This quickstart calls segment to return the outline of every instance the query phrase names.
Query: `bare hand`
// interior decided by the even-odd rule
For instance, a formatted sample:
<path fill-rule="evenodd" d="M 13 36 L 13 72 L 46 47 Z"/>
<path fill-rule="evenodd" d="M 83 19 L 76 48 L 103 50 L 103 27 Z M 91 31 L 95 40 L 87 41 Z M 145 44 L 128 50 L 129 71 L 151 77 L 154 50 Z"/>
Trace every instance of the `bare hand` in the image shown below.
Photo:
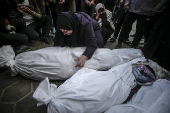
<path fill-rule="evenodd" d="M 59 3 L 60 4 L 64 4 L 65 2 L 65 0 L 60 0 Z"/>
<path fill-rule="evenodd" d="M 83 67 L 85 63 L 85 62 L 88 58 L 86 56 L 82 55 L 82 56 L 74 60 L 79 62 L 77 63 L 76 67 Z"/>
<path fill-rule="evenodd" d="M 94 4 L 94 0 L 93 0 L 90 2 L 92 6 Z"/>
<path fill-rule="evenodd" d="M 96 18 L 96 20 L 99 19 L 100 13 L 97 13 Z"/>
<path fill-rule="evenodd" d="M 124 0 L 120 0 L 120 3 L 124 3 Z"/>
<path fill-rule="evenodd" d="M 124 5 L 124 9 L 127 10 L 129 9 L 129 3 L 125 3 Z"/>
<path fill-rule="evenodd" d="M 46 5 L 49 6 L 49 2 L 46 2 Z"/>
<path fill-rule="evenodd" d="M 17 10 L 22 13 L 25 13 L 25 6 L 20 5 L 22 4 L 17 4 Z"/>
<path fill-rule="evenodd" d="M 30 9 L 31 8 L 25 7 L 25 12 L 28 13 L 32 13 L 34 11 Z"/>
<path fill-rule="evenodd" d="M 91 4 L 91 2 L 87 0 L 85 0 L 85 2 L 89 7 Z"/>

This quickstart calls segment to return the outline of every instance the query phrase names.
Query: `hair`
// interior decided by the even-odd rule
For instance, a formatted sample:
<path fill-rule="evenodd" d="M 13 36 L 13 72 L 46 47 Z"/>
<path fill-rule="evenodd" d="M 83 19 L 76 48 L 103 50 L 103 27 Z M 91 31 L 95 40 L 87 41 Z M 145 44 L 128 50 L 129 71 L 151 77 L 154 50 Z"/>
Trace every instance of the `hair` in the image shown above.
<path fill-rule="evenodd" d="M 105 11 L 104 10 L 104 8 L 99 8 L 98 13 Z"/>

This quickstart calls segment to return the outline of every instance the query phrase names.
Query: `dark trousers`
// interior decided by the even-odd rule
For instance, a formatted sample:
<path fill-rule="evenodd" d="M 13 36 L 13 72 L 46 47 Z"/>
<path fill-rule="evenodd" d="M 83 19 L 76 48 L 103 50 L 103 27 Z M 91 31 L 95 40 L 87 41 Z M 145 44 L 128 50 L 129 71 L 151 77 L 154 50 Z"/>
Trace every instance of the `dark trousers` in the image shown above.
<path fill-rule="evenodd" d="M 16 19 L 11 21 L 10 20 L 10 24 L 14 26 L 16 30 L 15 32 L 17 33 L 13 34 L 9 34 L 2 32 L 0 32 L 0 46 L 6 45 L 17 46 L 23 45 L 27 43 L 28 39 L 28 37 L 24 34 L 25 32 L 26 26 L 26 22 L 22 19 Z"/>
<path fill-rule="evenodd" d="M 152 35 L 153 31 L 157 28 L 159 24 L 161 24 L 162 21 L 161 20 L 164 13 L 162 12 L 158 13 L 155 14 L 155 15 L 148 18 L 150 20 L 146 20 L 145 32 L 144 33 L 145 38 L 145 42 L 147 42 L 148 38 Z"/>
<path fill-rule="evenodd" d="M 148 16 L 138 14 L 130 12 L 127 12 L 125 16 L 125 17 L 121 31 L 119 36 L 118 43 L 123 43 L 121 42 L 126 41 L 129 37 L 130 32 L 132 28 L 133 23 L 137 20 L 136 29 L 135 37 L 134 38 L 132 42 L 132 46 L 136 46 L 134 47 L 138 46 L 138 42 L 139 43 L 141 39 L 144 34 L 145 21 Z"/>
<path fill-rule="evenodd" d="M 28 37 L 24 34 L 18 34 L 20 33 L 12 34 L 5 34 L 1 32 L 0 33 L 0 46 L 6 45 L 17 46 L 23 45 L 26 44 L 26 43 L 28 39 Z"/>
<path fill-rule="evenodd" d="M 105 4 L 106 2 L 106 0 L 98 0 L 98 4 L 99 3 Z"/>
<path fill-rule="evenodd" d="M 12 26 L 13 24 L 15 28 L 17 33 L 25 34 L 26 27 L 26 23 L 25 20 L 21 19 L 14 19 L 16 20 L 11 20 L 10 23 Z"/>
<path fill-rule="evenodd" d="M 56 7 L 56 3 L 49 2 L 49 6 L 46 6 L 46 14 L 52 16 L 53 22 L 53 23 L 56 29 L 56 24 L 57 16 Z"/>
<path fill-rule="evenodd" d="M 115 5 L 115 0 L 106 0 L 104 6 L 105 4 L 105 8 L 110 11 L 112 12 L 113 11 L 114 3 Z"/>
<path fill-rule="evenodd" d="M 66 0 L 64 4 L 59 4 L 57 1 L 56 5 L 56 9 L 57 15 L 61 12 L 67 11 L 76 12 L 76 4 L 75 0 Z"/>
<path fill-rule="evenodd" d="M 85 0 L 81 0 L 81 11 L 86 13 L 87 14 L 91 17 L 93 17 L 94 12 L 95 10 L 94 5 L 88 6 L 87 5 L 85 2 Z"/>
<path fill-rule="evenodd" d="M 97 40 L 97 44 L 99 48 L 103 48 L 104 46 L 103 40 L 104 41 L 102 34 L 102 31 L 100 27 L 95 31 L 95 36 Z"/>
<path fill-rule="evenodd" d="M 118 19 L 116 24 L 115 22 L 115 30 L 114 37 L 117 39 L 119 33 L 124 21 L 125 15 L 126 14 L 124 8 L 124 4 L 121 4 L 120 7 L 119 12 L 118 10 L 119 14 Z"/>
<path fill-rule="evenodd" d="M 44 16 L 39 20 L 35 21 L 27 26 L 26 29 L 25 33 L 28 37 L 29 40 L 35 40 L 39 39 L 39 35 L 37 31 L 41 28 L 44 28 L 42 34 L 44 37 L 49 36 L 51 25 L 52 27 L 52 20 L 50 16 Z"/>

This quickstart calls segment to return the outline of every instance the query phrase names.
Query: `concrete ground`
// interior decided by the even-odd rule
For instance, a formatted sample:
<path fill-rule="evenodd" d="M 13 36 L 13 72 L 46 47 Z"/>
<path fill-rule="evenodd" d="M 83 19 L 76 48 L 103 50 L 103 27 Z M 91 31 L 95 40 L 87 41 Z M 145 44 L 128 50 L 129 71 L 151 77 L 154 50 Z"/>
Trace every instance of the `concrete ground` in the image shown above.
<path fill-rule="evenodd" d="M 41 82 L 25 78 L 21 75 L 15 76 L 16 77 L 11 77 L 11 75 L 10 68 L 6 69 L 0 68 L 0 112 L 3 113 L 45 113 L 47 112 L 47 108 L 48 107 L 44 106 L 37 107 L 37 101 L 33 99 L 32 95 L 39 84 Z M 33 50 L 51 46 L 52 45 L 49 45 L 45 44 L 41 41 L 38 42 L 30 45 L 33 47 Z M 112 43 L 108 42 L 106 45 L 107 48 L 114 49 L 117 43 L 118 42 Z M 134 93 L 136 93 L 140 86 L 137 86 L 136 88 L 131 91 L 131 93 L 126 101 L 127 101 L 132 97 Z M 56 80 L 58 81 L 50 81 L 58 86 L 64 82 L 65 81 Z M 133 26 L 133 28 L 131 32 L 131 34 L 134 34 L 135 32 L 135 26 Z M 125 45 L 124 44 L 122 48 L 127 48 L 130 46 Z M 131 41 L 134 38 L 130 38 Z"/>

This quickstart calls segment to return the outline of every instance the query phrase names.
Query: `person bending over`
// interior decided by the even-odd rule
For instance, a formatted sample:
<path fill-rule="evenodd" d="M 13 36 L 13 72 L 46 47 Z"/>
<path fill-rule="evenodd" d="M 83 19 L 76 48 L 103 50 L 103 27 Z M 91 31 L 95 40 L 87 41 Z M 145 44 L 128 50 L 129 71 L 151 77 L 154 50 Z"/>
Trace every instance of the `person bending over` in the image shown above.
<path fill-rule="evenodd" d="M 62 46 L 75 47 L 80 47 L 85 46 L 87 47 L 81 57 L 80 57 L 74 60 L 79 62 L 77 64 L 76 66 L 81 67 L 83 67 L 85 63 L 86 60 L 91 58 L 96 49 L 104 47 L 103 43 L 103 39 L 100 26 L 99 25 L 97 21 L 93 19 L 88 15 L 82 12 L 75 13 L 71 12 L 63 12 L 59 14 L 57 20 L 57 28 L 55 37 L 54 42 L 54 46 L 59 46 L 64 47 Z"/>

